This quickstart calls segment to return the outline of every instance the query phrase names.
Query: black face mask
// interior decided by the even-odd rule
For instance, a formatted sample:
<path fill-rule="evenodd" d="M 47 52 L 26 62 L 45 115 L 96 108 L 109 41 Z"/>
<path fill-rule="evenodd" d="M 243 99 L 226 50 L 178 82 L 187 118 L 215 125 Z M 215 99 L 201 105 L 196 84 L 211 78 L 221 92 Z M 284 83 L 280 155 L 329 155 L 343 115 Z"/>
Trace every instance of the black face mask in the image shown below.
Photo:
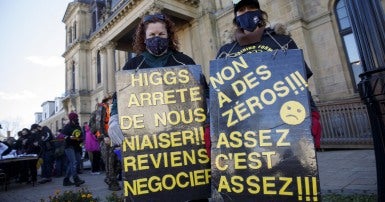
<path fill-rule="evenodd" d="M 146 47 L 148 51 L 152 54 L 156 56 L 158 56 L 162 55 L 167 52 L 169 42 L 168 38 L 163 38 L 158 36 L 154 36 L 156 37 L 149 38 L 145 40 Z"/>
<path fill-rule="evenodd" d="M 250 11 L 245 13 L 241 15 L 236 17 L 236 22 L 239 27 L 245 30 L 252 32 L 255 30 L 260 23 L 262 19 L 262 14 L 260 10 L 256 10 L 254 11 Z"/>

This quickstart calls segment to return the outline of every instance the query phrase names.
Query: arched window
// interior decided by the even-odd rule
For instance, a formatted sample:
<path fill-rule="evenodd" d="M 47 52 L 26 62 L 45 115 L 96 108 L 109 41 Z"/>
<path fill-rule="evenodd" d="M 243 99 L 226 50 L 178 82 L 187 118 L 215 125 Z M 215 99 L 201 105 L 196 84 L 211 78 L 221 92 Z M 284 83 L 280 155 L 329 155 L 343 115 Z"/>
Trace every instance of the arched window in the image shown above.
<path fill-rule="evenodd" d="M 97 84 L 100 84 L 101 82 L 101 60 L 100 51 L 97 51 L 96 62 L 96 72 L 97 80 Z"/>
<path fill-rule="evenodd" d="M 361 61 L 359 52 L 357 46 L 356 40 L 353 33 L 349 17 L 346 6 L 344 0 L 337 0 L 335 6 L 335 11 L 339 27 L 339 32 L 342 39 L 345 51 L 347 57 L 347 61 L 353 80 L 356 91 L 357 89 L 357 85 L 360 81 L 359 74 L 363 73 L 363 67 Z"/>

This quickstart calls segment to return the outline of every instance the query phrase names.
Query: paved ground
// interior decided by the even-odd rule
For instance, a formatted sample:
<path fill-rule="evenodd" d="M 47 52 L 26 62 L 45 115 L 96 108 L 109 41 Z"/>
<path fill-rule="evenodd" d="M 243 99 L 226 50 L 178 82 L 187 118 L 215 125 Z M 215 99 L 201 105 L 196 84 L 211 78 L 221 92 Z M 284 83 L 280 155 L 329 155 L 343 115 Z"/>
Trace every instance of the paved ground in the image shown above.
<path fill-rule="evenodd" d="M 377 186 L 374 150 L 340 150 L 338 151 L 331 151 L 317 152 L 317 160 L 318 164 L 321 190 L 322 193 L 364 193 L 368 194 L 373 193 L 377 193 Z M 28 184 L 20 184 L 12 183 L 9 187 L 8 191 L 0 190 L 0 202 L 38 202 L 42 199 L 48 202 L 48 196 L 52 196 L 57 191 L 74 190 L 74 191 L 80 188 L 73 187 L 63 187 L 62 182 L 63 178 L 54 178 L 52 182 L 44 184 L 39 184 L 35 186 Z M 110 196 L 113 192 L 108 190 L 107 187 L 103 181 L 105 175 L 91 175 L 89 169 L 79 176 L 87 182 L 80 187 L 81 188 L 86 188 L 102 201 L 106 201 L 106 196 Z M 119 195 L 123 193 L 122 191 L 118 191 Z"/>
<path fill-rule="evenodd" d="M 377 182 L 376 163 L 374 154 L 374 150 L 340 150 L 338 151 L 333 151 L 317 152 L 317 158 L 319 173 L 321 192 L 324 193 L 358 193 L 377 194 Z"/>

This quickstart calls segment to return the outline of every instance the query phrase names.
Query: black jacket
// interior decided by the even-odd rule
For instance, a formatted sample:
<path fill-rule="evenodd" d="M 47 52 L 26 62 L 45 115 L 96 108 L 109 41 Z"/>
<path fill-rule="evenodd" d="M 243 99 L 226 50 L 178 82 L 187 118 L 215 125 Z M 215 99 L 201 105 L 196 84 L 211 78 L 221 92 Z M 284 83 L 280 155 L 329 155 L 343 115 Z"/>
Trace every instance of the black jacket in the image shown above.
<path fill-rule="evenodd" d="M 52 142 L 53 138 L 53 134 L 51 130 L 48 127 L 44 126 L 41 132 L 41 138 L 39 144 L 42 150 L 42 152 L 54 152 L 54 143 Z"/>
<path fill-rule="evenodd" d="M 217 58 L 234 57 L 247 53 L 263 52 L 267 51 L 271 51 L 285 49 L 298 49 L 297 45 L 291 37 L 287 35 L 277 34 L 271 29 L 266 29 L 262 37 L 261 41 L 256 43 L 243 46 L 240 46 L 238 42 L 234 41 L 234 42 L 223 45 L 220 49 L 217 54 Z M 312 72 L 309 68 L 305 62 L 306 73 L 308 80 L 312 76 Z"/>
<path fill-rule="evenodd" d="M 264 32 L 261 41 L 256 43 L 243 46 L 240 46 L 238 42 L 235 41 L 224 45 L 221 47 L 217 54 L 217 58 L 236 57 L 243 54 L 250 53 L 270 51 L 285 49 L 298 49 L 297 45 L 291 37 L 287 35 L 280 34 L 276 34 L 273 29 L 267 28 Z M 310 91 L 308 91 L 309 94 L 311 110 L 314 111 L 318 110 L 315 104 L 311 95 Z M 305 67 L 307 79 L 309 79 L 313 74 L 305 61 Z"/>
<path fill-rule="evenodd" d="M 165 67 L 171 66 L 186 65 L 195 65 L 195 63 L 193 60 L 193 59 L 186 55 L 181 52 L 173 52 L 168 59 L 168 60 L 165 65 Z M 144 57 L 142 55 L 138 55 L 127 62 L 123 68 L 123 70 L 143 69 L 148 68 L 152 68 L 144 61 Z"/>
<path fill-rule="evenodd" d="M 62 130 L 62 132 L 65 136 L 65 148 L 72 148 L 76 151 L 81 152 L 82 150 L 80 143 L 81 144 L 83 140 L 83 136 L 81 127 L 78 125 L 72 124 L 71 122 L 67 124 L 66 124 Z"/>

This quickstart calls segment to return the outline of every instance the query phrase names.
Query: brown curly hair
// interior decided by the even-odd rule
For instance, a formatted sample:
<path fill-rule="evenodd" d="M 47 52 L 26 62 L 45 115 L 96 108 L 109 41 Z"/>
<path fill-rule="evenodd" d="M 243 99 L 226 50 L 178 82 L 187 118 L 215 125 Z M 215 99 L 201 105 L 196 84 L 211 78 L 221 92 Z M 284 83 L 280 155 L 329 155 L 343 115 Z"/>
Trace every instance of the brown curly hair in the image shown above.
<path fill-rule="evenodd" d="M 163 14 L 157 13 L 158 14 L 153 14 L 153 16 L 159 15 L 163 15 L 165 19 L 160 19 L 156 17 L 152 17 L 149 19 L 145 21 L 146 16 L 142 17 L 141 21 L 138 26 L 135 32 L 133 44 L 133 49 L 135 53 L 139 54 L 145 51 L 146 49 L 145 38 L 146 40 L 145 32 L 147 28 L 149 23 L 151 23 L 160 22 L 165 24 L 168 36 L 169 42 L 169 49 L 174 51 L 178 51 L 179 49 L 179 42 L 175 32 L 175 23 L 173 23 L 170 19 L 170 18 Z"/>

